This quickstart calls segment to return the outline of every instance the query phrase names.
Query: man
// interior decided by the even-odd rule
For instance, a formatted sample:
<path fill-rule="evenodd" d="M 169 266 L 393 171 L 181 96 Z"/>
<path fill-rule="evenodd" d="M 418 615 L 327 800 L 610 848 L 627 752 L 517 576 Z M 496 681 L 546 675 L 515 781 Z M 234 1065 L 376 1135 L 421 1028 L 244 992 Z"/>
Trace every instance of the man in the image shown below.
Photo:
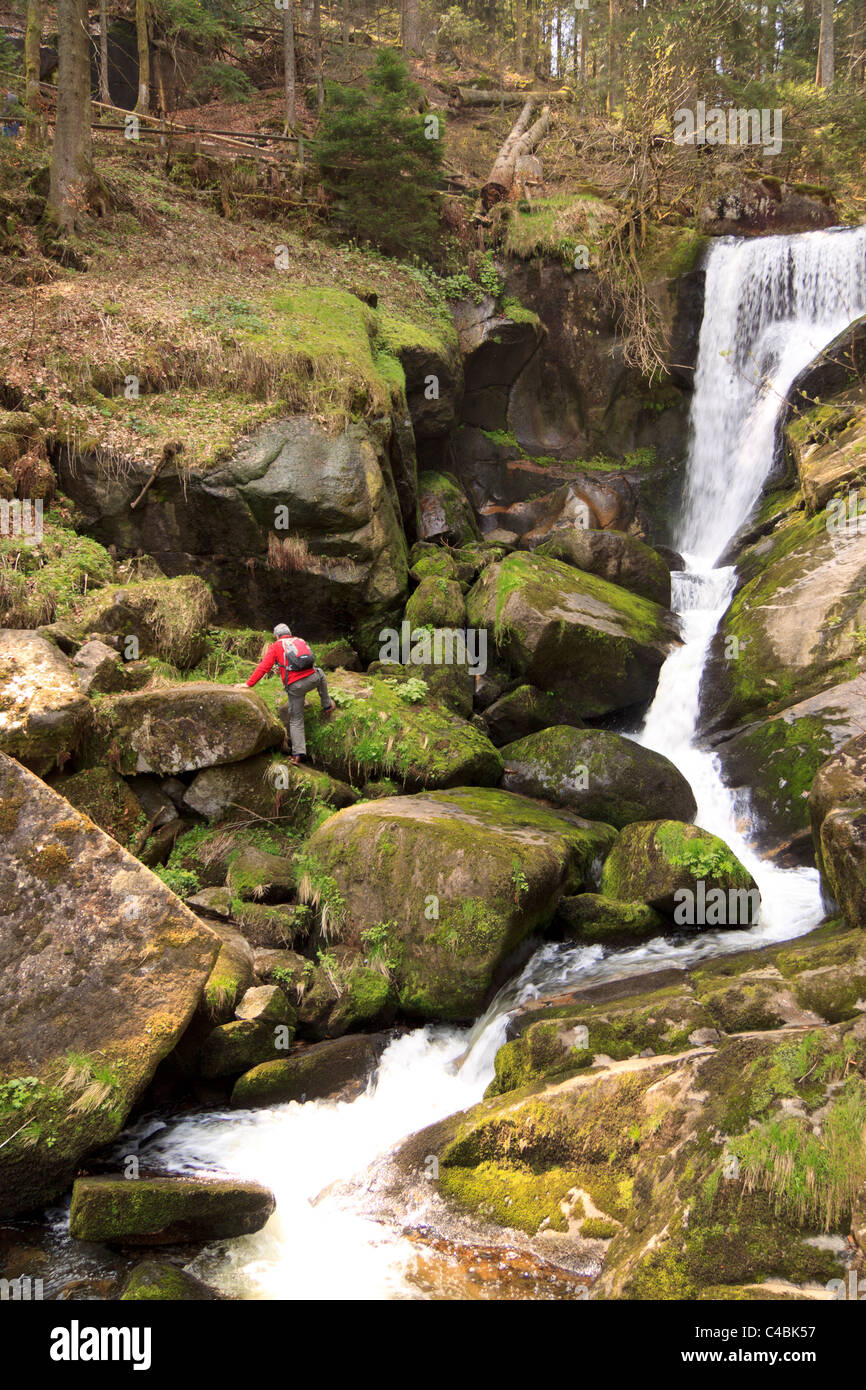
<path fill-rule="evenodd" d="M 288 696 L 288 730 L 291 741 L 291 763 L 298 764 L 306 759 L 304 711 L 305 698 L 308 692 L 317 689 L 321 701 L 323 718 L 330 719 L 335 706 L 329 695 L 324 671 L 314 666 L 313 653 L 305 641 L 292 635 L 290 628 L 284 624 L 279 624 L 272 630 L 275 640 L 246 683 L 246 687 L 252 687 L 276 665 Z"/>

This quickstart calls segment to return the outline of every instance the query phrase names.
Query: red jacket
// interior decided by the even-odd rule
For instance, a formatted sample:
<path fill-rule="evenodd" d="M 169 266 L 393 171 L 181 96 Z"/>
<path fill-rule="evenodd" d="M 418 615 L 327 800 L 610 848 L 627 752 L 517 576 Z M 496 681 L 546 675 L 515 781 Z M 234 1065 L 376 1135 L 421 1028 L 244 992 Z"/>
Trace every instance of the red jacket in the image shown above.
<path fill-rule="evenodd" d="M 267 652 L 246 683 L 248 687 L 253 686 L 277 664 L 284 686 L 311 675 L 315 669 L 311 666 L 305 670 L 295 671 L 286 668 L 284 657 L 283 639 L 278 639 L 269 648 Z M 310 651 L 309 647 L 301 638 L 293 637 L 298 651 L 302 654 Z"/>

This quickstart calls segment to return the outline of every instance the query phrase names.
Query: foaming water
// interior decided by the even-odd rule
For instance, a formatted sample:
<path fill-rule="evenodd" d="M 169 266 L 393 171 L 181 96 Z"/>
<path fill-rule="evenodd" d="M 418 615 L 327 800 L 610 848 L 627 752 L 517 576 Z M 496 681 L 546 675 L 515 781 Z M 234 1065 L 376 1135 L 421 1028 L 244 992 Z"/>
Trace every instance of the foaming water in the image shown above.
<path fill-rule="evenodd" d="M 581 985 L 672 966 L 684 968 L 708 956 L 799 936 L 822 918 L 816 872 L 780 869 L 761 861 L 748 844 L 748 814 L 724 787 L 713 756 L 695 745 L 701 677 L 710 643 L 733 592 L 736 573 L 715 563 L 752 508 L 772 465 L 778 407 L 796 374 L 857 315 L 866 311 L 866 229 L 715 243 L 707 263 L 706 302 L 692 407 L 686 501 L 677 542 L 689 568 L 673 578 L 673 605 L 680 616 L 684 643 L 669 656 L 639 741 L 669 756 L 692 784 L 698 806 L 697 823 L 723 837 L 756 878 L 762 895 L 761 921 L 751 929 L 662 937 L 627 950 L 544 944 L 471 1029 L 428 1027 L 398 1038 L 388 1047 L 365 1093 L 353 1102 L 292 1103 L 257 1111 L 202 1114 L 165 1127 L 158 1135 L 141 1130 L 147 1160 L 176 1171 L 215 1168 L 262 1181 L 274 1190 L 278 1207 L 263 1232 L 211 1248 L 191 1267 L 236 1297 L 276 1299 L 417 1298 L 417 1249 L 401 1231 L 370 1217 L 364 1175 L 374 1161 L 410 1134 L 482 1099 L 511 1012 L 522 1002 Z M 136 1132 L 123 1136 L 122 1152 L 130 1153 Z"/>

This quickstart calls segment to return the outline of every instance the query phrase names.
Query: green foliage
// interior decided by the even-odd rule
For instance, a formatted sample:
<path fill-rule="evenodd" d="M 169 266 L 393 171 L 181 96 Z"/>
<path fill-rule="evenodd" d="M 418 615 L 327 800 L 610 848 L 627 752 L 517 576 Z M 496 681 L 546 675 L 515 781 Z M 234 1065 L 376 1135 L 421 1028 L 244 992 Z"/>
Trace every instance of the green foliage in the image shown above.
<path fill-rule="evenodd" d="M 412 109 L 420 99 L 417 87 L 410 81 L 406 65 L 393 51 L 381 50 L 373 67 L 367 91 L 330 84 L 314 148 L 322 183 L 332 203 L 333 221 L 348 235 L 363 243 L 370 243 L 390 255 L 431 260 L 438 237 L 436 194 L 443 155 L 441 119 L 437 138 L 428 138 L 427 120 Z"/>
<path fill-rule="evenodd" d="M 200 885 L 197 875 L 192 871 L 169 865 L 155 868 L 154 873 L 180 898 L 186 897 L 198 891 Z"/>

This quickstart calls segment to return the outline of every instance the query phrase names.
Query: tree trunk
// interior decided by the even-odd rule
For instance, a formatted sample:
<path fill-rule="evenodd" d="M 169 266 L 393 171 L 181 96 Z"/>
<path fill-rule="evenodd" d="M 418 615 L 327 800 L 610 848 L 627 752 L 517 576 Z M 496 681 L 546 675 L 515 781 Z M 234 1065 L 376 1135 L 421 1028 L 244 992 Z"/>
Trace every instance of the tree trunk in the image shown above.
<path fill-rule="evenodd" d="M 27 0 L 24 59 L 25 69 L 25 106 L 26 110 L 25 131 L 25 140 L 28 145 L 35 145 L 41 142 L 44 132 L 39 88 L 40 74 L 40 51 L 42 20 L 42 0 Z"/>
<path fill-rule="evenodd" d="M 614 56 L 615 52 L 614 37 L 614 28 L 616 17 L 616 0 L 609 0 L 609 17 L 607 63 L 607 85 L 606 108 L 609 114 L 614 109 L 616 95 L 615 91 Z"/>
<path fill-rule="evenodd" d="M 294 129 L 296 122 L 296 68 L 293 0 L 283 0 L 283 37 L 285 101 L 287 130 Z"/>
<path fill-rule="evenodd" d="M 580 13 L 580 80 L 581 86 L 585 87 L 587 79 L 586 44 L 587 35 L 586 16 L 587 12 L 585 8 L 581 8 Z"/>
<path fill-rule="evenodd" d="M 99 0 L 100 43 L 99 54 L 99 80 L 100 100 L 107 104 L 111 104 L 108 61 L 108 25 L 107 0 Z"/>
<path fill-rule="evenodd" d="M 316 71 L 317 105 L 320 110 L 324 103 L 324 91 L 322 61 L 321 0 L 314 0 L 313 9 L 313 38 L 314 60 Z"/>
<path fill-rule="evenodd" d="M 419 0 L 403 0 L 402 23 L 402 47 L 404 54 L 420 53 L 422 45 L 421 36 L 421 21 Z"/>
<path fill-rule="evenodd" d="M 833 0 L 821 0 L 821 18 L 818 61 L 816 75 L 816 84 L 821 87 L 829 88 L 833 85 L 835 73 L 834 30 Z"/>
<path fill-rule="evenodd" d="M 538 120 L 530 126 L 530 122 L 535 104 L 534 99 L 530 99 L 525 104 L 517 121 L 500 149 L 488 179 L 482 190 L 482 199 L 485 209 L 507 198 L 513 186 L 516 162 L 519 157 L 531 153 L 548 131 L 550 123 L 550 107 L 545 105 Z"/>
<path fill-rule="evenodd" d="M 50 214 L 63 230 L 73 230 L 80 221 L 93 175 L 91 159 L 90 55 L 87 0 L 58 0 L 58 37 L 59 59 L 57 87 L 57 103 L 48 206 Z"/>
<path fill-rule="evenodd" d="M 350 27 L 349 0 L 343 0 L 342 13 L 342 42 L 344 50 L 348 50 L 349 45 Z"/>
<path fill-rule="evenodd" d="M 524 0 L 515 0 L 514 11 L 515 37 L 515 66 L 518 72 L 522 71 L 524 63 L 524 29 L 525 21 Z"/>
<path fill-rule="evenodd" d="M 150 56 L 148 26 L 148 0 L 136 0 L 135 10 L 137 45 L 139 67 L 138 88 L 138 99 L 135 109 L 137 113 L 146 115 L 149 111 L 150 97 Z"/>

